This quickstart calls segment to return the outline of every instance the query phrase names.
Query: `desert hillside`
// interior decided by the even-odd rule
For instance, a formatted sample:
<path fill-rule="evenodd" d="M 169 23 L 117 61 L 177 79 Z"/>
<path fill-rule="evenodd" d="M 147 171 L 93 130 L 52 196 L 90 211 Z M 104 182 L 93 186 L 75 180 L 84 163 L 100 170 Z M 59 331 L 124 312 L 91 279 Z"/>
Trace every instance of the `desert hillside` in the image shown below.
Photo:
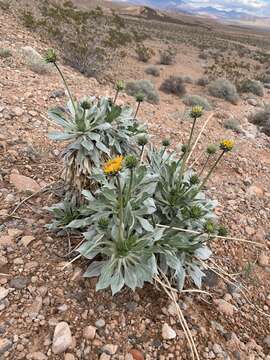
<path fill-rule="evenodd" d="M 193 359 L 185 330 L 178 316 L 181 311 L 197 350 L 194 359 L 270 360 L 270 55 L 269 33 L 219 24 L 198 18 L 193 25 L 190 18 L 173 17 L 166 13 L 149 12 L 149 8 L 114 6 L 114 11 L 92 5 L 92 12 L 78 13 L 70 4 L 63 7 L 41 0 L 39 8 L 30 1 L 0 2 L 0 235 L 0 359 L 33 360 L 60 359 L 142 360 Z M 68 94 L 51 57 L 44 62 L 43 58 L 49 48 L 56 48 L 57 62 L 75 99 L 94 96 L 115 99 L 115 82 L 119 87 L 116 110 L 126 105 L 138 110 L 134 117 L 148 128 L 150 143 L 158 148 L 168 147 L 169 154 L 174 151 L 186 161 L 184 149 L 192 127 L 192 116 L 195 110 L 197 144 L 186 163 L 201 177 L 214 162 L 212 157 L 203 168 L 209 153 L 205 150 L 209 144 L 218 144 L 227 138 L 235 147 L 223 156 L 203 190 L 207 198 L 219 201 L 215 211 L 219 223 L 227 227 L 228 235 L 206 237 L 213 256 L 205 264 L 200 291 L 187 276 L 184 291 L 173 292 L 176 302 L 170 297 L 156 279 L 133 291 L 126 286 L 113 296 L 109 288 L 96 292 L 97 279 L 82 276 L 94 257 L 78 257 L 77 249 L 85 240 L 83 234 L 92 228 L 71 229 L 66 226 L 47 227 L 55 220 L 48 208 L 64 200 L 67 187 L 62 175 L 65 164 L 62 156 L 71 137 L 61 142 L 50 139 L 48 133 L 62 130 L 47 113 L 49 109 L 58 106 L 65 110 Z M 148 162 L 144 147 L 140 157 L 142 163 Z M 72 217 L 73 208 L 66 216 L 74 220 L 81 216 Z M 119 79 L 125 83 L 125 89 L 119 86 Z M 85 0 L 78 3 L 85 7 Z"/>

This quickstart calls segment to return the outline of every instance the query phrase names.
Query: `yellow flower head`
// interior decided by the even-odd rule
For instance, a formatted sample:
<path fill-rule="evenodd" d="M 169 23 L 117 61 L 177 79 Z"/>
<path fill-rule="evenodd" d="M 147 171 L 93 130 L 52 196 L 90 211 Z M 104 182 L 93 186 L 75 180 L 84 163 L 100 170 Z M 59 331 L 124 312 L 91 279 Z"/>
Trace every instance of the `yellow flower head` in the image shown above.
<path fill-rule="evenodd" d="M 190 115 L 191 117 L 196 119 L 197 118 L 201 117 L 203 113 L 203 107 L 198 105 L 197 106 L 193 106 L 190 112 Z"/>
<path fill-rule="evenodd" d="M 234 146 L 234 141 L 232 140 L 222 140 L 220 143 L 220 149 L 224 151 L 224 152 L 228 152 L 232 150 Z"/>
<path fill-rule="evenodd" d="M 104 164 L 103 169 L 104 173 L 107 175 L 117 174 L 122 168 L 122 164 L 124 159 L 123 156 L 118 156 L 113 159 L 108 161 Z"/>

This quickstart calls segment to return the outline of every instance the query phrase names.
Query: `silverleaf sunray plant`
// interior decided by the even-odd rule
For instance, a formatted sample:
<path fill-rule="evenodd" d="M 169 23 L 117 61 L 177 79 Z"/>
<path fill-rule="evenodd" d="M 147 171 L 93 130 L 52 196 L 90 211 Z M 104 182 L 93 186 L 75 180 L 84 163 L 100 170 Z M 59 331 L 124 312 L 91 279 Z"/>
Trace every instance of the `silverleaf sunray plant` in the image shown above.
<path fill-rule="evenodd" d="M 59 141 L 65 141 L 69 142 L 63 153 L 65 164 L 64 176 L 67 183 L 75 195 L 79 200 L 81 190 L 95 185 L 89 178 L 91 174 L 93 167 L 100 167 L 103 162 L 117 155 L 124 155 L 128 153 L 138 153 L 139 149 L 136 144 L 136 135 L 145 133 L 145 127 L 137 122 L 133 115 L 133 110 L 129 107 L 121 107 L 117 105 L 109 99 L 104 97 L 99 99 L 94 97 L 87 97 L 79 101 L 75 100 L 72 96 L 66 81 L 60 68 L 57 63 L 57 56 L 51 48 L 46 55 L 46 61 L 54 64 L 58 71 L 63 81 L 69 96 L 69 100 L 66 108 L 56 108 L 49 111 L 49 117 L 58 125 L 62 127 L 63 131 L 49 134 L 51 139 Z M 124 88 L 123 82 L 118 82 L 116 86 L 117 93 Z"/>
<path fill-rule="evenodd" d="M 67 230 L 83 232 L 85 240 L 76 251 L 90 262 L 84 277 L 98 277 L 97 290 L 110 287 L 114 295 L 126 285 L 133 290 L 143 286 L 145 282 L 153 282 L 161 270 L 179 290 L 183 289 L 189 278 L 200 288 L 204 277 L 202 263 L 212 255 L 208 244 L 217 234 L 222 233 L 224 229 L 218 225 L 215 209 L 217 202 L 206 198 L 203 189 L 224 154 L 232 149 L 233 141 L 225 140 L 220 143 L 220 153 L 215 159 L 207 174 L 201 179 L 209 163 L 209 155 L 199 175 L 186 165 L 193 149 L 197 120 L 203 115 L 203 108 L 199 106 L 193 107 L 190 112 L 193 123 L 188 141 L 182 148 L 182 155 L 169 150 L 170 142 L 167 138 L 163 140 L 161 149 L 157 150 L 148 142 L 148 137 L 144 127 L 138 124 L 136 117 L 144 98 L 144 94 L 137 94 L 136 98 L 138 105 L 134 113 L 130 107 L 121 107 L 116 104 L 118 95 L 124 86 L 122 82 L 117 82 L 115 89 L 116 93 L 113 101 L 106 98 L 85 98 L 80 101 L 73 99 L 69 90 L 68 93 L 70 98 L 67 109 L 59 108 L 50 112 L 50 117 L 64 129 L 63 133 L 51 134 L 53 139 L 70 141 L 64 153 L 67 181 L 78 190 L 80 196 L 84 199 L 79 205 L 68 207 L 69 203 L 51 207 L 57 218 L 53 226 Z M 208 147 L 207 154 L 214 157 L 213 148 Z M 56 64 L 56 59 L 52 52 L 50 61 Z M 177 231 L 184 228 L 185 232 Z"/>

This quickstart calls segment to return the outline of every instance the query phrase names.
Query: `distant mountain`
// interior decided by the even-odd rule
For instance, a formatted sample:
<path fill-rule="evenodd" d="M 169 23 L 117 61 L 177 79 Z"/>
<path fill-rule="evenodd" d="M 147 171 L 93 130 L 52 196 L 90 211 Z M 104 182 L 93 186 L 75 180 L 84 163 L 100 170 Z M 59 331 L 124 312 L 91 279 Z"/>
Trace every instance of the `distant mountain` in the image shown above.
<path fill-rule="evenodd" d="M 130 2 L 143 5 L 147 5 L 156 8 L 161 8 L 159 9 L 181 12 L 192 15 L 197 15 L 207 17 L 218 20 L 229 21 L 227 20 L 234 21 L 249 21 L 253 22 L 257 20 L 262 19 L 262 17 L 254 15 L 250 15 L 250 14 L 243 11 L 227 10 L 221 10 L 213 6 L 199 7 L 190 7 L 188 0 L 163 1 L 165 0 L 131 0 Z"/>

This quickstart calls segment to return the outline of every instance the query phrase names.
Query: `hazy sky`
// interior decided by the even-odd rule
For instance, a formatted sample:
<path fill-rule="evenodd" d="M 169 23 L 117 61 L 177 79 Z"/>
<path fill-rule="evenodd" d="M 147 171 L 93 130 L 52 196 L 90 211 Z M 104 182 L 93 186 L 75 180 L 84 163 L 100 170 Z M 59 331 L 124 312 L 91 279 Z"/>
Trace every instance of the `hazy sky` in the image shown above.
<path fill-rule="evenodd" d="M 186 1 L 187 5 L 194 7 L 200 7 L 209 6 L 224 10 L 236 10 L 243 11 L 256 12 L 261 14 L 265 11 L 269 12 L 270 10 L 270 0 L 213 0 L 188 0 L 190 1 Z M 177 5 L 177 0 L 175 2 Z"/>
<path fill-rule="evenodd" d="M 232 10 L 241 11 L 247 12 L 254 15 L 270 15 L 270 0 L 171 0 L 167 1 L 159 0 L 131 0 L 131 2 L 135 2 L 145 4 L 150 4 L 158 6 L 162 6 L 166 7 L 170 5 L 179 6 L 180 9 L 193 9 L 210 6 L 216 8 L 220 10 L 224 10 L 228 11 Z M 121 0 L 124 1 L 129 1 L 127 0 Z"/>

